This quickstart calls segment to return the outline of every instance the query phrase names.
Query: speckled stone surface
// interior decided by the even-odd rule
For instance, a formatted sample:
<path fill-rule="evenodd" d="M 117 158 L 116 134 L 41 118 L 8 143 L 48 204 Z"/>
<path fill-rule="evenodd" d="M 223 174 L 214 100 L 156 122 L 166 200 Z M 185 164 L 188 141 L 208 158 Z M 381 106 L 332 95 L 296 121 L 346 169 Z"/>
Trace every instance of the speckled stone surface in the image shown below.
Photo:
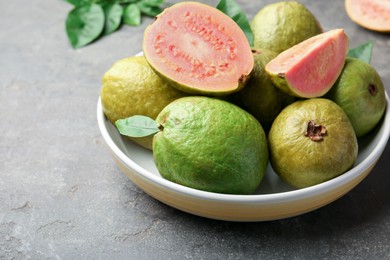
<path fill-rule="evenodd" d="M 163 204 L 148 196 L 125 177 L 114 163 L 97 127 L 96 108 L 103 73 L 117 60 L 140 52 L 143 31 L 152 19 L 143 19 L 142 26 L 135 28 L 124 26 L 117 32 L 81 49 L 72 49 L 65 35 L 64 22 L 71 5 L 62 0 L 0 1 L 0 120 L 0 259 L 283 259 L 390 259 L 390 206 L 389 145 L 372 173 L 350 193 L 331 204 L 305 215 L 271 222 L 239 223 L 211 220 L 184 213 Z M 371 39 L 375 44 L 372 63 L 382 77 L 388 91 L 390 91 L 390 36 L 365 30 L 350 21 L 344 12 L 343 0 L 315 1 L 302 1 L 315 14 L 325 30 L 342 27 L 350 37 L 351 48 Z M 251 19 L 260 8 L 271 1 L 258 1 L 240 0 L 239 3 Z M 214 6 L 218 1 L 203 1 Z"/>

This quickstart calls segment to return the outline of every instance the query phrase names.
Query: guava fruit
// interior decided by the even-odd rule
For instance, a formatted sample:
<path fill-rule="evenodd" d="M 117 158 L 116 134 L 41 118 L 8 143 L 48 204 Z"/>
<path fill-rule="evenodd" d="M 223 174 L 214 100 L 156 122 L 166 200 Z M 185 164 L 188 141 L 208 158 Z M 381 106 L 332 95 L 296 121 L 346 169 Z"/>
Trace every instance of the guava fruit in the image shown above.
<path fill-rule="evenodd" d="M 144 115 L 155 119 L 160 111 L 167 105 L 174 100 L 180 97 L 186 96 L 186 94 L 170 86 L 162 80 L 151 68 L 143 56 L 134 56 L 122 59 L 114 63 L 110 69 L 104 73 L 102 80 L 102 87 L 100 93 L 103 111 L 107 118 L 113 123 L 119 119 L 126 118 L 133 115 Z M 152 137 L 132 139 L 132 140 L 146 148 L 152 149 Z"/>
<path fill-rule="evenodd" d="M 315 35 L 322 33 L 322 29 L 319 23 L 312 13 L 303 5 L 294 1 L 283 1 L 280 2 L 269 4 L 264 7 L 256 14 L 251 22 L 251 27 L 254 37 L 254 47 L 272 50 L 279 53 Z"/>
<path fill-rule="evenodd" d="M 352 126 L 347 116 L 341 107 L 329 99 L 321 98 L 315 98 L 296 101 L 285 108 L 281 112 L 274 121 L 269 133 L 268 138 L 271 164 L 276 174 L 280 176 L 282 180 L 297 188 L 302 188 L 318 184 L 324 182 L 342 174 L 352 167 L 357 157 L 358 149 L 357 139 Z"/>
<path fill-rule="evenodd" d="M 266 71 L 270 76 L 273 83 L 285 93 L 299 97 L 308 98 L 320 97 L 327 93 L 335 82 L 340 74 L 344 64 L 348 50 L 349 40 L 343 29 L 335 29 L 312 37 L 288 49 L 281 53 L 274 59 L 269 62 L 265 67 Z"/>
<path fill-rule="evenodd" d="M 382 117 L 386 108 L 385 89 L 381 78 L 373 66 L 361 60 L 353 58 L 347 58 L 342 72 L 335 84 L 325 97 L 330 99 L 339 105 L 345 111 L 351 122 L 357 136 L 360 137 L 371 131 L 378 123 Z"/>
<path fill-rule="evenodd" d="M 265 71 L 265 65 L 271 60 L 277 56 L 277 53 L 269 50 L 261 49 L 253 49 L 254 63 L 253 71 L 251 77 L 244 88 L 238 92 L 231 95 L 230 101 L 234 103 L 250 113 L 259 121 L 266 132 L 270 129 L 273 121 L 283 108 L 294 101 L 294 97 L 286 94 L 274 86 L 272 82 Z"/>
<path fill-rule="evenodd" d="M 232 19 L 214 7 L 195 2 L 181 2 L 173 5 L 162 12 L 152 24 L 148 26 L 144 33 L 143 46 L 144 55 L 149 63 L 161 77 L 174 87 L 191 94 L 212 95 L 226 95 L 237 91 L 244 86 L 253 68 L 253 59 L 249 43 L 244 33 Z"/>
<path fill-rule="evenodd" d="M 382 0 L 345 0 L 345 8 L 348 15 L 352 21 L 365 28 L 371 30 L 382 32 L 390 32 L 390 2 Z"/>
<path fill-rule="evenodd" d="M 252 115 L 235 105 L 219 99 L 201 96 L 179 98 L 164 108 L 158 116 L 156 120 L 162 130 L 154 135 L 153 146 L 153 153 L 155 164 L 162 177 L 173 182 L 196 189 L 219 193 L 238 194 L 250 194 L 254 192 L 263 178 L 268 162 L 268 149 L 265 134 L 260 124 Z"/>

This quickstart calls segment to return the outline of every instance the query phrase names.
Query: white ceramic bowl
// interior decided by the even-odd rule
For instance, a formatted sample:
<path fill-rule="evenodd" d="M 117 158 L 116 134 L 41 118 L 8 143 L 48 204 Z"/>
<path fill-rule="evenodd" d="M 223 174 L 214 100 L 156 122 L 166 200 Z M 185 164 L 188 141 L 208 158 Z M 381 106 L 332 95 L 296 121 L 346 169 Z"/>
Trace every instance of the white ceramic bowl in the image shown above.
<path fill-rule="evenodd" d="M 262 182 L 255 195 L 234 195 L 213 193 L 198 190 L 179 185 L 164 179 L 160 176 L 154 163 L 151 151 L 145 149 L 133 143 L 120 135 L 114 125 L 107 120 L 103 112 L 100 99 L 97 108 L 97 114 L 98 124 L 102 135 L 109 148 L 116 163 L 132 182 L 154 198 L 177 209 L 200 216 L 216 219 L 234 221 L 263 221 L 280 219 L 294 216 L 311 211 L 330 203 L 348 192 L 364 179 L 373 168 L 386 146 L 390 132 L 390 119 L 389 98 L 386 93 L 387 107 L 384 118 L 373 132 L 359 140 L 359 152 L 355 166 L 347 172 L 329 181 L 303 189 L 293 189 L 279 180 L 270 165 Z"/>

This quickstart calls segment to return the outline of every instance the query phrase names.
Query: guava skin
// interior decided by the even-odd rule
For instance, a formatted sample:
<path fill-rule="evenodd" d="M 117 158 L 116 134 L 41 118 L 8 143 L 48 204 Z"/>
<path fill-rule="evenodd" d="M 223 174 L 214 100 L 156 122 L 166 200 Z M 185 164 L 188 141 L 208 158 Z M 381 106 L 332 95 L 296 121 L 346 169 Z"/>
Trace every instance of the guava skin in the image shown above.
<path fill-rule="evenodd" d="M 332 101 L 324 98 L 312 98 L 314 99 L 299 100 L 288 106 L 282 111 L 274 121 L 268 137 L 271 164 L 276 174 L 280 176 L 282 180 L 297 188 L 304 188 L 324 182 L 342 174 L 351 168 L 356 160 L 358 152 L 358 146 L 357 139 L 352 126 L 347 116 L 341 107 Z M 308 131 L 310 123 L 314 123 L 324 133 L 312 136 L 308 135 Z"/>
<path fill-rule="evenodd" d="M 385 88 L 381 78 L 373 66 L 361 60 L 353 58 L 347 58 L 345 65 L 340 76 L 332 88 L 325 97 L 330 99 L 339 105 L 345 112 L 349 118 L 358 137 L 362 137 L 371 131 L 379 122 L 383 116 L 386 106 Z"/>
<path fill-rule="evenodd" d="M 167 106 L 158 116 L 156 120 L 161 126 L 163 130 L 156 134 L 153 141 L 153 155 L 156 166 L 163 178 L 182 185 L 196 189 L 220 193 L 237 194 L 252 194 L 256 189 L 264 176 L 268 161 L 268 149 L 265 134 L 261 126 L 255 118 L 237 106 L 225 101 L 213 98 L 197 96 L 178 99 Z"/>
<path fill-rule="evenodd" d="M 255 63 L 251 77 L 244 88 L 240 91 L 232 95 L 231 96 L 231 101 L 250 113 L 260 122 L 266 132 L 268 132 L 271 126 L 273 121 L 283 108 L 294 101 L 295 97 L 286 94 L 273 85 L 265 70 L 265 65 L 271 60 L 277 56 L 277 53 L 269 50 L 261 49 L 252 49 Z"/>

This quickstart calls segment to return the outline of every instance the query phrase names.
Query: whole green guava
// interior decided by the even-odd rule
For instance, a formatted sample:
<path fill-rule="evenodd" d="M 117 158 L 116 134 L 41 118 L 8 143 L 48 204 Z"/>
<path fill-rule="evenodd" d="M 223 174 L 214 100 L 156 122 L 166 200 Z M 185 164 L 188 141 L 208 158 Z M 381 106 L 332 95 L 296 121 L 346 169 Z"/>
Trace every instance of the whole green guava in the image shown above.
<path fill-rule="evenodd" d="M 343 69 L 340 76 L 334 85 L 325 97 L 331 99 L 341 107 L 343 108 L 350 120 L 357 136 L 360 137 L 365 135 L 371 131 L 379 122 L 385 112 L 386 106 L 385 88 L 381 78 L 373 66 L 361 60 L 353 58 L 347 58 Z"/>
<path fill-rule="evenodd" d="M 257 13 L 251 22 L 251 26 L 254 37 L 254 47 L 272 50 L 279 53 L 315 35 L 322 33 L 322 29 L 319 23 L 312 13 L 303 5 L 295 1 L 280 1 L 282 2 L 273 3 L 265 6 Z"/>
<path fill-rule="evenodd" d="M 155 164 L 162 177 L 173 182 L 196 189 L 220 193 L 239 194 L 250 194 L 254 192 L 263 178 L 268 162 L 268 150 L 266 136 L 259 122 L 251 115 L 237 106 L 225 101 L 207 97 L 195 96 L 181 98 L 174 101 L 162 110 L 156 120 L 162 130 L 155 135 L 153 141 L 153 153 Z"/>
<path fill-rule="evenodd" d="M 149 65 L 143 56 L 132 56 L 116 61 L 111 68 L 104 73 L 102 80 L 102 87 L 100 91 L 101 100 L 104 113 L 109 120 L 113 123 L 117 120 L 136 115 L 143 115 L 155 119 L 160 111 L 167 105 L 175 99 L 186 96 L 186 94 L 170 86 L 161 79 L 153 70 Z M 130 138 L 131 140 L 148 149 L 152 150 L 152 137 L 144 137 L 140 138 Z"/>
<path fill-rule="evenodd" d="M 282 180 L 297 188 L 302 188 L 318 184 L 324 182 L 342 174 L 352 167 L 357 157 L 358 149 L 357 139 L 352 126 L 347 116 L 341 107 L 329 99 L 321 98 L 315 98 L 297 101 L 286 107 L 277 117 L 274 121 L 268 136 L 271 164 L 276 174 L 280 176 Z"/>

